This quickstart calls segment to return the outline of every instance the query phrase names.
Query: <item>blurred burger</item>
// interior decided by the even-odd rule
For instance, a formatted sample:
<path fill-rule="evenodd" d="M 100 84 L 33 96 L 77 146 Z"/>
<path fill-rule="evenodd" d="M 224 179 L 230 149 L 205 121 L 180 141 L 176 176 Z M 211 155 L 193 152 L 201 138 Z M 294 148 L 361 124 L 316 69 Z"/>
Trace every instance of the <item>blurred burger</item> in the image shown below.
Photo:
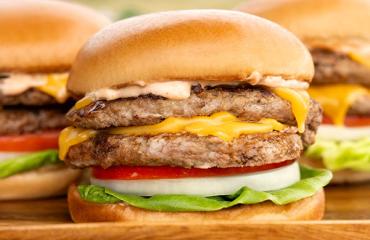
<path fill-rule="evenodd" d="M 324 112 L 323 124 L 318 131 L 317 142 L 307 150 L 304 161 L 314 166 L 324 166 L 334 172 L 333 183 L 366 181 L 370 179 L 370 30 L 370 1 L 364 0 L 353 0 L 349 1 L 343 0 L 322 1 L 302 0 L 280 0 L 276 1 L 264 0 L 252 0 L 239 8 L 243 11 L 258 15 L 278 23 L 294 33 L 305 43 L 310 50 L 315 64 L 315 75 L 309 91 L 310 95 L 322 105 Z"/>
<path fill-rule="evenodd" d="M 70 67 L 79 49 L 91 35 L 109 22 L 106 18 L 91 10 L 77 5 L 54 1 L 41 1 L 33 0 L 21 1 L 2 1 L 0 5 L 0 146 L 0 200 L 13 199 L 25 199 L 52 196 L 65 192 L 68 184 L 79 176 L 79 171 L 66 168 L 58 158 L 58 136 L 61 129 L 67 125 L 64 115 L 70 104 L 66 90 L 66 83 Z"/>
<path fill-rule="evenodd" d="M 81 98 L 66 116 L 73 126 L 64 129 L 59 138 L 61 158 L 69 165 L 79 168 L 92 167 L 91 185 L 71 186 L 69 193 L 69 209 L 75 222 L 143 220 L 147 221 L 274 219 L 319 219 L 323 216 L 324 204 L 323 187 L 331 178 L 330 171 L 300 168 L 296 161 L 304 148 L 312 143 L 321 118 L 321 111 L 317 103 L 311 100 L 306 91 L 313 74 L 313 64 L 309 53 L 302 43 L 293 35 L 279 26 L 261 18 L 237 12 L 216 10 L 190 10 L 159 13 L 141 16 L 118 22 L 104 29 L 89 40 L 79 53 L 73 65 L 67 87 L 72 94 Z"/>

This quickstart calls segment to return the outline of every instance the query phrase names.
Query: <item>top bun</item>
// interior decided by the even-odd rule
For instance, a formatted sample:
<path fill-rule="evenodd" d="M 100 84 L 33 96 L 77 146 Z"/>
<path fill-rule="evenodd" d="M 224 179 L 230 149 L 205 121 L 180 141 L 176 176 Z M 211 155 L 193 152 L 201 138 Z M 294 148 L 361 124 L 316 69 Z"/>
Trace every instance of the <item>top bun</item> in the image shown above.
<path fill-rule="evenodd" d="M 0 72 L 56 72 L 68 70 L 82 45 L 85 43 L 90 36 L 109 23 L 107 18 L 90 9 L 74 4 L 64 2 L 37 0 L 13 0 L 9 1 L 1 1 L 0 8 Z"/>
<path fill-rule="evenodd" d="M 370 45 L 370 0 L 250 0 L 238 8 L 239 10 L 257 15 L 278 23 L 294 33 L 310 47 L 325 47 L 336 50 L 344 45 Z"/>
<path fill-rule="evenodd" d="M 248 81 L 248 77 L 252 72 L 256 71 L 263 75 L 281 76 L 287 79 L 295 79 L 309 82 L 312 78 L 314 70 L 311 57 L 307 49 L 295 36 L 278 25 L 258 17 L 234 11 L 218 10 L 188 10 L 157 13 L 140 16 L 117 22 L 105 28 L 89 40 L 79 53 L 72 67 L 70 78 L 67 86 L 68 90 L 77 95 L 81 95 L 98 89 L 128 85 L 130 84 L 175 80 L 214 81 Z"/>

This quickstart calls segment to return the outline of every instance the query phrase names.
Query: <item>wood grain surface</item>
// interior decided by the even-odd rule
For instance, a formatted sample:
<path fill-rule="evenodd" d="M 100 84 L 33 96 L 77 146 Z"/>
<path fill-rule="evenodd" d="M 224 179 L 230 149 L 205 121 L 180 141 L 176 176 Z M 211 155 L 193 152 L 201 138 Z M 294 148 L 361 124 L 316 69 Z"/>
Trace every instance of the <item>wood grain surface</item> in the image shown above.
<path fill-rule="evenodd" d="M 370 184 L 359 184 L 350 186 L 331 186 L 326 188 L 327 208 L 324 221 L 284 222 L 219 222 L 210 224 L 205 222 L 179 223 L 155 223 L 145 224 L 138 222 L 75 224 L 71 223 L 65 199 L 61 198 L 28 201 L 0 202 L 0 239 L 35 239 L 39 240 L 48 239 L 126 239 L 134 240 L 139 239 L 237 239 L 245 238 L 262 239 L 326 239 L 330 238 L 337 239 L 370 239 Z"/>

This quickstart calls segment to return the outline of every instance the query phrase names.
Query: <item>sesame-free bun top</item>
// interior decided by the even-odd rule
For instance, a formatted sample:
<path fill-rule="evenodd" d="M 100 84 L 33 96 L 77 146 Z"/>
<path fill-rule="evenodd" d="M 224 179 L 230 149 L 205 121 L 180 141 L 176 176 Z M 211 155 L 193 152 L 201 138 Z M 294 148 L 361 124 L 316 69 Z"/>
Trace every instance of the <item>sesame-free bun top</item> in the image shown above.
<path fill-rule="evenodd" d="M 370 45 L 370 0 L 250 0 L 238 7 L 238 10 L 257 15 L 275 22 L 285 27 L 296 35 L 310 47 L 323 47 L 335 50 L 346 45 L 352 45 L 361 47 Z"/>
<path fill-rule="evenodd" d="M 72 67 L 70 78 L 67 85 L 68 90 L 75 94 L 80 95 L 103 88 L 122 86 L 138 83 L 178 80 L 191 81 L 252 81 L 248 78 L 254 71 L 266 76 L 281 76 L 285 79 L 295 79 L 308 82 L 312 79 L 314 70 L 312 60 L 308 51 L 300 41 L 292 34 L 278 25 L 258 17 L 236 11 L 216 10 L 189 10 L 157 13 L 139 16 L 117 22 L 107 27 L 89 39 L 79 53 Z"/>
<path fill-rule="evenodd" d="M 33 0 L 14 0 L 8 1 L 4 0 L 0 2 L 0 72 L 56 72 L 68 70 L 82 45 L 86 42 L 89 37 L 110 22 L 107 18 L 90 9 L 74 4 L 57 1 Z"/>

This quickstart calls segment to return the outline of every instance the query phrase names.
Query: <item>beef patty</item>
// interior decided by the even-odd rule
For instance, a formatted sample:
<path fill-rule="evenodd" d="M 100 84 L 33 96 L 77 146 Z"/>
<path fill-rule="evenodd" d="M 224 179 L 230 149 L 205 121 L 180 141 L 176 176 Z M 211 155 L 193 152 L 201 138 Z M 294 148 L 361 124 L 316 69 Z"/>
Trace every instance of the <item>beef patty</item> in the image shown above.
<path fill-rule="evenodd" d="M 51 96 L 43 92 L 39 91 L 35 89 L 31 89 L 19 94 L 10 96 L 6 95 L 3 95 L 0 90 L 0 105 L 5 106 L 25 105 L 26 106 L 37 106 L 48 105 L 57 104 L 58 102 Z"/>
<path fill-rule="evenodd" d="M 276 163 L 285 161 L 298 159 L 303 149 L 301 138 L 297 133 L 291 133 L 289 129 L 285 132 L 274 132 L 259 134 L 253 134 L 243 135 L 229 142 L 224 141 L 217 137 L 211 136 L 199 136 L 185 133 L 173 134 L 162 134 L 154 136 L 129 136 L 100 134 L 93 138 L 79 144 L 75 145 L 70 148 L 64 161 L 69 165 L 81 168 L 89 166 L 101 166 L 105 168 L 118 165 L 129 166 L 171 166 L 204 168 L 217 167 L 222 168 L 248 166 L 259 166 L 271 163 Z"/>
<path fill-rule="evenodd" d="M 118 165 L 133 166 L 178 166 L 190 168 L 228 167 L 255 166 L 298 159 L 305 146 L 313 143 L 317 128 L 321 121 L 321 107 L 312 100 L 306 124 L 306 131 L 302 134 L 298 134 L 295 118 L 292 113 L 290 103 L 265 89 L 250 86 L 201 88 L 201 86 L 193 87 L 190 98 L 182 100 L 171 100 L 156 96 L 141 96 L 136 98 L 120 99 L 113 101 L 98 101 L 78 110 L 73 109 L 66 115 L 74 126 L 93 129 L 102 129 L 113 127 L 155 124 L 171 116 L 186 117 L 210 115 L 216 112 L 227 111 L 235 115 L 240 119 L 246 121 L 257 121 L 263 118 L 273 118 L 290 126 L 283 131 L 257 134 L 245 134 L 229 142 L 213 136 L 200 136 L 188 133 L 169 134 L 165 133 L 153 136 L 138 136 L 114 135 L 101 131 L 94 137 L 71 147 L 68 151 L 65 160 L 67 164 L 77 167 L 100 166 L 105 168 Z"/>
<path fill-rule="evenodd" d="M 360 84 L 370 88 L 370 69 L 352 60 L 348 55 L 334 52 L 329 50 L 319 49 L 312 49 L 311 52 L 314 61 L 315 67 L 315 75 L 313 81 L 314 84 L 341 83 L 349 83 Z"/>
<path fill-rule="evenodd" d="M 370 116 L 370 95 L 364 95 L 359 97 L 352 103 L 352 104 L 348 112 L 349 115 L 369 116 Z M 370 79 L 370 76 L 369 77 Z"/>
<path fill-rule="evenodd" d="M 36 132 L 41 130 L 56 129 L 60 129 L 68 125 L 67 121 L 65 117 L 65 111 L 61 109 L 53 109 L 37 108 L 33 109 L 27 108 L 14 108 L 10 109 L 0 109 L 0 135 L 20 134 L 25 133 L 29 133 Z"/>
<path fill-rule="evenodd" d="M 272 118 L 289 125 L 296 125 L 295 117 L 292 112 L 290 103 L 274 94 L 270 91 L 262 88 L 252 87 L 247 85 L 242 87 L 220 87 L 203 89 L 198 86 L 193 88 L 189 98 L 182 100 L 173 100 L 148 95 L 135 98 L 120 99 L 112 101 L 97 101 L 81 109 L 72 109 L 67 113 L 67 118 L 77 127 L 92 129 L 102 129 L 110 127 L 135 126 L 156 124 L 171 116 L 179 117 L 208 116 L 216 112 L 226 111 L 231 113 L 244 121 L 257 121 L 263 118 Z M 315 101 L 311 100 L 309 115 L 307 121 L 308 128 L 315 132 L 321 121 L 321 110 L 319 105 Z"/>

